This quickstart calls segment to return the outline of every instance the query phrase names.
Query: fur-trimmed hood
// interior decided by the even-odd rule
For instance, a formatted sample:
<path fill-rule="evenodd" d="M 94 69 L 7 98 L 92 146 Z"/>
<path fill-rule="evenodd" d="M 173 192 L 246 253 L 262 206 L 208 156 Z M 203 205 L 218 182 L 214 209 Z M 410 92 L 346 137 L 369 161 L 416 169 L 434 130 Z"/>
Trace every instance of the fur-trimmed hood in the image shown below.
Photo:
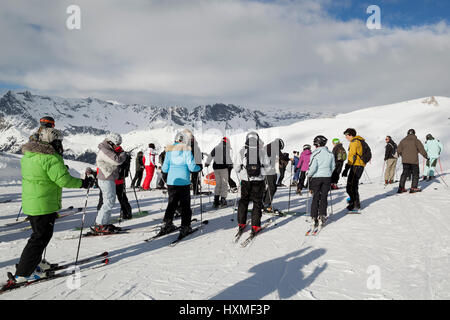
<path fill-rule="evenodd" d="M 30 152 L 51 155 L 55 153 L 55 149 L 51 145 L 47 143 L 34 141 L 30 141 L 22 146 L 22 153 L 25 154 L 26 152 Z"/>

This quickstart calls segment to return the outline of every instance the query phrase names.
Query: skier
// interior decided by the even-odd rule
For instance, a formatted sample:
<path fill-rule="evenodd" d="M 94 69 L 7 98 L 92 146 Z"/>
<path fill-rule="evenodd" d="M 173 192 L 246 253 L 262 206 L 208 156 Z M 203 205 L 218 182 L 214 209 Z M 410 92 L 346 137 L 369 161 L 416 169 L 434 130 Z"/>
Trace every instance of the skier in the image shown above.
<path fill-rule="evenodd" d="M 346 190 L 350 198 L 349 203 L 347 209 L 351 211 L 356 209 L 357 211 L 361 208 L 360 204 L 359 187 L 359 181 L 364 171 L 366 164 L 363 160 L 363 142 L 366 140 L 360 136 L 357 136 L 356 130 L 352 128 L 348 128 L 344 133 L 346 139 L 350 142 L 348 156 L 348 161 L 342 174 L 343 177 L 347 177 L 347 185 Z"/>
<path fill-rule="evenodd" d="M 145 170 L 145 167 L 143 159 L 143 152 L 139 151 L 136 158 L 135 163 L 135 175 L 132 181 L 131 186 L 133 188 L 137 188 L 142 189 L 141 184 L 142 179 L 144 170 Z"/>
<path fill-rule="evenodd" d="M 214 158 L 213 168 L 216 182 L 214 193 L 214 201 L 213 208 L 224 207 L 228 206 L 226 200 L 228 192 L 228 178 L 229 180 L 228 168 L 233 166 L 231 155 L 231 147 L 229 139 L 225 137 L 223 137 L 222 141 L 213 149 L 206 160 L 205 167 L 208 167 Z"/>
<path fill-rule="evenodd" d="M 290 161 L 289 154 L 287 153 L 282 153 L 280 158 L 279 161 L 279 165 L 280 177 L 279 175 L 277 186 L 280 187 L 284 186 L 283 183 L 284 178 L 286 169 L 287 166 Z"/>
<path fill-rule="evenodd" d="M 198 195 L 200 194 L 201 184 L 199 184 L 200 180 L 200 173 L 202 172 L 203 166 L 202 161 L 203 163 L 203 154 L 200 149 L 198 143 L 193 134 L 191 134 L 191 142 L 190 146 L 194 156 L 195 162 L 200 168 L 200 172 L 191 172 L 191 181 L 193 188 L 193 193 L 194 195 Z"/>
<path fill-rule="evenodd" d="M 385 142 L 386 140 L 385 155 L 384 160 L 386 164 L 385 177 L 385 185 L 390 184 L 392 184 L 395 176 L 395 172 L 398 158 L 397 150 L 398 146 L 397 145 L 390 136 L 386 136 Z"/>
<path fill-rule="evenodd" d="M 162 172 L 162 168 L 161 171 L 161 179 L 158 185 L 158 188 L 161 189 L 167 189 L 166 186 L 167 177 L 167 173 Z M 161 164 L 161 167 L 163 163 L 164 163 L 166 152 L 165 148 L 164 151 L 159 155 L 158 159 L 160 164 Z"/>
<path fill-rule="evenodd" d="M 156 163 L 156 157 L 155 146 L 152 142 L 148 145 L 148 149 L 144 157 L 144 163 L 146 174 L 146 176 L 143 183 L 143 190 L 150 190 L 150 185 L 154 174 Z"/>
<path fill-rule="evenodd" d="M 61 132 L 53 128 L 42 127 L 39 131 L 39 140 L 29 142 L 22 146 L 23 157 L 21 161 L 22 183 L 22 205 L 23 211 L 29 218 L 33 232 L 21 255 L 12 284 L 36 280 L 46 276 L 44 272 L 52 266 L 46 261 L 42 259 L 42 255 L 53 235 L 53 230 L 57 213 L 61 208 L 62 188 L 88 188 L 92 187 L 94 180 L 88 176 L 83 180 L 71 176 L 63 161 L 62 154 L 57 151 L 62 145 L 62 136 Z"/>
<path fill-rule="evenodd" d="M 331 180 L 331 187 L 334 191 L 335 190 L 339 189 L 337 185 L 339 181 L 340 175 L 342 171 L 344 162 L 347 158 L 347 154 L 342 144 L 338 138 L 336 138 L 332 140 L 333 148 L 332 152 L 334 156 L 335 160 L 335 168 L 332 175 Z"/>
<path fill-rule="evenodd" d="M 279 173 L 279 160 L 282 156 L 281 150 L 284 148 L 284 141 L 278 138 L 273 141 L 264 147 L 264 151 L 268 159 L 268 165 L 264 167 L 264 178 L 266 186 L 264 194 L 264 212 L 273 212 L 272 204 L 275 194 L 277 190 L 277 177 Z"/>
<path fill-rule="evenodd" d="M 297 171 L 300 171 L 300 175 L 298 184 L 297 185 L 297 194 L 301 195 L 301 193 L 302 189 L 306 188 L 305 184 L 306 174 L 309 168 L 310 158 L 312 153 L 311 150 L 311 145 L 307 144 L 303 145 L 303 150 L 300 156 L 300 158 L 296 168 Z"/>
<path fill-rule="evenodd" d="M 98 145 L 99 151 L 96 162 L 97 162 L 98 174 L 97 176 L 98 184 L 103 196 L 103 203 L 97 214 L 95 225 L 91 228 L 94 233 L 109 233 L 119 231 L 122 229 L 109 223 L 110 217 L 115 203 L 116 195 L 116 187 L 115 180 L 119 178 L 119 166 L 127 160 L 127 155 L 120 146 L 122 143 L 122 139 L 120 135 L 116 133 L 112 133 L 107 136 L 103 142 Z"/>
<path fill-rule="evenodd" d="M 252 227 L 252 235 L 256 235 L 261 229 L 261 220 L 263 203 L 262 199 L 264 190 L 264 168 L 270 165 L 263 148 L 264 144 L 256 132 L 250 132 L 246 138 L 245 146 L 240 151 L 234 166 L 235 170 L 240 173 L 241 179 L 241 196 L 238 207 L 238 222 L 239 232 L 243 232 L 246 227 L 246 225 L 249 201 L 253 201 L 253 206 L 251 223 Z"/>
<path fill-rule="evenodd" d="M 327 211 L 328 203 L 327 199 L 331 184 L 331 177 L 335 169 L 335 158 L 333 154 L 326 146 L 327 138 L 321 135 L 314 137 L 313 145 L 317 148 L 312 152 L 309 169 L 307 175 L 309 179 L 309 188 L 312 192 L 313 196 L 311 204 L 311 217 L 313 221 L 314 228 L 319 227 L 319 219 L 322 226 L 325 224 L 327 217 Z"/>
<path fill-rule="evenodd" d="M 423 180 L 427 180 L 427 178 L 430 180 L 434 178 L 435 169 L 441 153 L 442 153 L 443 148 L 443 144 L 438 140 L 434 138 L 431 134 L 426 135 L 425 151 L 426 151 L 429 158 L 429 160 L 427 160 L 423 176 Z"/>
<path fill-rule="evenodd" d="M 173 222 L 174 215 L 179 203 L 181 203 L 182 210 L 180 238 L 185 236 L 192 231 L 191 224 L 191 220 L 192 212 L 190 203 L 191 199 L 190 194 L 190 172 L 198 172 L 202 169 L 195 163 L 195 159 L 190 147 L 192 134 L 189 130 L 185 129 L 177 134 L 175 138 L 175 143 L 166 147 L 166 154 L 162 170 L 163 172 L 167 173 L 168 199 L 168 203 L 163 220 L 164 224 L 159 234 L 161 235 L 173 232 L 176 228 Z"/>
<path fill-rule="evenodd" d="M 419 160 L 418 156 L 419 152 L 425 159 L 429 160 L 427 153 L 422 143 L 416 136 L 414 129 L 409 129 L 406 137 L 399 143 L 397 151 L 398 155 L 402 157 L 403 171 L 400 179 L 399 188 L 397 193 L 401 193 L 406 192 L 405 185 L 407 177 L 412 174 L 412 179 L 410 193 L 420 192 L 422 190 L 418 188 L 419 176 Z"/>
<path fill-rule="evenodd" d="M 54 128 L 55 126 L 55 121 L 53 117 L 49 116 L 45 116 L 40 119 L 40 126 L 37 132 L 30 136 L 29 141 L 39 141 L 39 135 L 42 128 Z"/>
<path fill-rule="evenodd" d="M 293 151 L 293 158 L 291 159 L 292 165 L 293 165 L 295 169 L 294 168 L 293 186 L 297 185 L 299 180 L 300 170 L 297 170 L 297 166 L 299 161 L 300 153 L 297 151 Z"/>

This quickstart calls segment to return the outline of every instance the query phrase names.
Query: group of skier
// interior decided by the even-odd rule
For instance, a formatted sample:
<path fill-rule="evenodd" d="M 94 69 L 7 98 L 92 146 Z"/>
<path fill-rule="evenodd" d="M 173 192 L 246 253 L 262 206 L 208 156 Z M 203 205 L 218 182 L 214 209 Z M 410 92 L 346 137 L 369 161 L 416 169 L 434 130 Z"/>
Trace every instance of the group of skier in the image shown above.
<path fill-rule="evenodd" d="M 236 189 L 230 173 L 235 171 L 239 181 L 240 197 L 237 207 L 238 233 L 242 233 L 246 229 L 249 202 L 254 202 L 251 214 L 251 236 L 257 235 L 261 230 L 262 212 L 274 212 L 272 206 L 277 189 L 282 185 L 282 177 L 290 160 L 295 170 L 291 179 L 296 182 L 298 195 L 306 188 L 312 195 L 310 210 L 313 227 L 323 226 L 327 219 L 328 197 L 330 190 L 337 189 L 340 176 L 347 177 L 346 191 L 349 197 L 347 209 L 351 211 L 362 209 L 358 186 L 366 165 L 371 161 L 372 153 L 366 141 L 351 127 L 342 133 L 349 144 L 348 155 L 338 137 L 332 140 L 333 148 L 331 152 L 327 146 L 328 139 L 321 135 L 315 137 L 311 145 L 304 145 L 302 153 L 295 151 L 293 158 L 282 152 L 285 147 L 283 140 L 278 138 L 268 144 L 264 143 L 256 132 L 247 133 L 244 145 L 234 158 L 229 138 L 225 137 L 207 154 L 202 153 L 192 132 L 186 129 L 176 134 L 173 144 L 167 146 L 159 157 L 161 179 L 156 183 L 160 187 L 167 187 L 168 201 L 159 236 L 180 229 L 179 239 L 191 233 L 191 187 L 194 195 L 201 194 L 201 177 L 204 155 L 208 155 L 204 164 L 207 171 L 212 162 L 216 182 L 213 208 L 227 207 L 228 188 Z M 24 155 L 21 161 L 23 183 L 22 202 L 23 212 L 28 215 L 33 232 L 22 254 L 13 280 L 19 283 L 39 278 L 51 266 L 41 257 L 52 236 L 57 213 L 61 208 L 62 188 L 92 188 L 95 184 L 100 189 L 101 198 L 95 223 L 90 232 L 107 235 L 121 230 L 111 223 L 111 214 L 117 197 L 121 205 L 121 216 L 125 219 L 132 218 L 130 205 L 125 193 L 125 179 L 128 175 L 132 155 L 122 149 L 122 139 L 119 134 L 111 133 L 99 144 L 95 170 L 87 168 L 84 180 L 72 177 L 63 161 L 62 133 L 54 128 L 55 124 L 52 117 L 43 117 L 38 131 L 22 149 Z M 398 193 L 405 192 L 406 179 L 412 174 L 411 193 L 421 191 L 418 187 L 419 175 L 419 153 L 427 160 L 423 178 L 432 179 L 442 150 L 442 144 L 429 134 L 425 146 L 415 137 L 415 132 L 412 128 L 397 147 L 391 136 L 386 137 L 385 165 L 385 184 L 393 183 L 397 159 L 402 156 L 403 168 Z M 157 167 L 155 145 L 151 143 L 145 153 L 141 151 L 136 154 L 136 174 L 131 183 L 132 188 L 140 187 L 144 169 L 147 174 L 143 184 L 143 190 L 149 189 L 152 178 Z M 181 214 L 181 227 L 176 227 L 173 222 L 177 209 Z"/>

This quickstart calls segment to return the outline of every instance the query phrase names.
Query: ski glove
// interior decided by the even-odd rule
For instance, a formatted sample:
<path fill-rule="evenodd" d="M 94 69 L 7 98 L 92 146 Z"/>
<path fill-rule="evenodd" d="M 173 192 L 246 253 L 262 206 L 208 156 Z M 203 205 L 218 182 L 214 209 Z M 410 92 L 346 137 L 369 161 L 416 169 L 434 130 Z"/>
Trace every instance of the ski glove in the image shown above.
<path fill-rule="evenodd" d="M 342 174 L 342 177 L 346 177 L 348 176 L 348 172 L 351 166 L 348 164 L 346 164 L 345 168 Z"/>
<path fill-rule="evenodd" d="M 91 176 L 86 176 L 85 179 L 82 179 L 82 184 L 81 188 L 88 189 L 94 186 L 94 182 L 95 182 L 94 178 Z"/>

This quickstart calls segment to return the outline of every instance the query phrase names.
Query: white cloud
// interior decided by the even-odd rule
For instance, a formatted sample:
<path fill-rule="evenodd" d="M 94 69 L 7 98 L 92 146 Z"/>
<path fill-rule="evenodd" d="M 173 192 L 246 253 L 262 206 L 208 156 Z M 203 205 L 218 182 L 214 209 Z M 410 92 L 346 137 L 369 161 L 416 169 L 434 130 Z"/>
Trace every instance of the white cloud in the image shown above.
<path fill-rule="evenodd" d="M 23 2 L 6 0 L 0 3 L 0 35 L 2 42 L 0 53 L 0 82 L 21 84 L 39 92 L 71 96 L 92 96 L 129 102 L 166 105 L 172 104 L 187 105 L 222 102 L 253 106 L 317 107 L 334 111 L 349 110 L 357 106 L 367 106 L 431 95 L 450 95 L 450 91 L 447 81 L 450 62 L 450 27 L 444 23 L 405 30 L 399 29 L 368 30 L 365 25 L 366 16 L 363 11 L 360 21 L 341 22 L 330 18 L 317 1 L 281 1 L 272 3 L 225 0 L 160 1 L 76 1 L 81 8 L 82 22 L 80 31 L 70 31 L 65 28 L 66 8 L 72 1 L 57 1 Z"/>

